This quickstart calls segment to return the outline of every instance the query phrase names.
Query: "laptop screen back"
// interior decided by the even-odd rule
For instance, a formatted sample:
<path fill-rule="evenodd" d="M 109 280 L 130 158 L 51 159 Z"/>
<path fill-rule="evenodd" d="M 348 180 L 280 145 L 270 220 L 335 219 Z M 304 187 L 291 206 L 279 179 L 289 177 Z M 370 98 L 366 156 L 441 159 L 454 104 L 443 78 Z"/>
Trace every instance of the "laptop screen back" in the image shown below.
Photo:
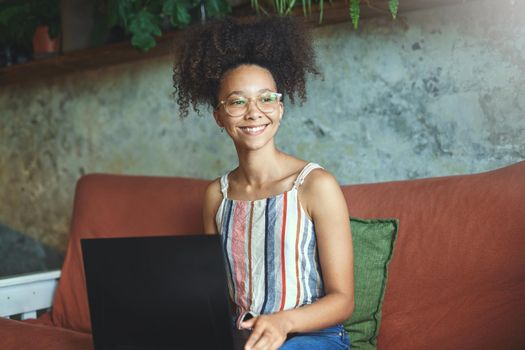
<path fill-rule="evenodd" d="M 176 236 L 86 239 L 81 240 L 95 349 L 233 349 L 231 323 L 228 294 L 224 261 L 218 235 L 200 235 L 196 236 Z"/>

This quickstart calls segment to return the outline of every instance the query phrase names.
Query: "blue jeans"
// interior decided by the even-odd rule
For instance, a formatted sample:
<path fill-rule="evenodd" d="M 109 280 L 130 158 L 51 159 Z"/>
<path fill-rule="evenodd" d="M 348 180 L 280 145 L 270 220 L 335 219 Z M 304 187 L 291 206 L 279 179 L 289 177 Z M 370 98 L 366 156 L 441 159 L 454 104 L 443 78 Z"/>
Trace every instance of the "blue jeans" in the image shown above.
<path fill-rule="evenodd" d="M 317 331 L 304 333 L 298 333 L 291 336 L 278 350 L 302 350 L 306 349 L 311 350 L 345 350 L 350 349 L 350 340 L 348 335 L 342 325 L 336 325 L 336 326 L 325 328 Z"/>

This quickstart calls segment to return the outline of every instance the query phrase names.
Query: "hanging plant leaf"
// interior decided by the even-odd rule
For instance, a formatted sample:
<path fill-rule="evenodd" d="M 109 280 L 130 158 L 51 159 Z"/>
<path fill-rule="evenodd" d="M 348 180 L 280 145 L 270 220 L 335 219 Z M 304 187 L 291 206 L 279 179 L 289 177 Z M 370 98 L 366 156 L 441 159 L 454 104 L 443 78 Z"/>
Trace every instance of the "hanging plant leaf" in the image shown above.
<path fill-rule="evenodd" d="M 350 5 L 350 14 L 351 20 L 353 24 L 355 29 L 359 28 L 358 27 L 360 15 L 360 0 L 351 0 Z"/>
<path fill-rule="evenodd" d="M 396 19 L 399 5 L 399 0 L 389 0 L 389 9 L 391 13 L 393 18 Z"/>
<path fill-rule="evenodd" d="M 257 16 L 259 14 L 260 8 L 258 0 L 250 0 L 251 7 L 254 8 L 255 8 Z"/>
<path fill-rule="evenodd" d="M 176 27 L 183 27 L 188 25 L 191 21 L 191 16 L 189 12 L 191 5 L 188 1 L 172 0 L 164 1 L 162 11 L 165 15 L 169 16 L 171 24 Z"/>
<path fill-rule="evenodd" d="M 205 0 L 205 5 L 206 13 L 207 17 L 215 18 L 216 17 L 221 17 L 226 13 L 232 12 L 231 11 L 231 7 L 227 1 L 223 0 Z"/>
<path fill-rule="evenodd" d="M 320 5 L 320 9 L 319 24 L 323 23 L 322 22 L 324 11 L 324 1 L 322 0 L 320 0 L 319 7 Z"/>
<path fill-rule="evenodd" d="M 129 28 L 130 24 L 128 20 L 135 12 L 133 8 L 133 4 L 132 0 L 117 0 L 116 8 L 117 18 L 117 23 L 121 25 L 122 25 L 123 28 Z"/>
<path fill-rule="evenodd" d="M 171 15 L 174 13 L 175 5 L 177 1 L 175 0 L 165 0 L 162 5 L 162 13 L 165 15 Z"/>
<path fill-rule="evenodd" d="M 132 35 L 131 41 L 132 45 L 139 48 L 144 51 L 149 51 L 149 49 L 155 46 L 156 42 L 153 35 L 160 36 L 162 33 L 160 28 L 161 24 L 160 17 L 155 15 L 143 8 L 140 12 L 130 18 L 129 25 L 129 30 Z"/>
<path fill-rule="evenodd" d="M 280 16 L 286 16 L 291 14 L 293 8 L 298 0 L 250 0 L 251 5 L 255 10 L 258 15 L 262 12 L 267 15 L 276 14 Z M 355 29 L 359 28 L 358 27 L 361 13 L 360 8 L 361 4 L 361 0 L 348 0 L 349 6 L 349 12 L 351 20 Z M 304 17 L 309 17 L 312 13 L 312 0 L 301 0 L 301 3 Z M 388 7 L 393 18 L 396 19 L 399 6 L 399 0 L 388 0 Z M 325 0 L 315 0 L 315 2 L 318 6 L 319 10 L 319 24 L 323 23 L 324 11 L 324 4 Z M 260 1 L 265 5 L 272 7 L 273 11 L 266 11 L 263 6 L 261 6 Z M 372 7 L 375 0 L 368 0 L 364 1 L 367 6 Z M 332 0 L 328 0 L 331 5 Z M 204 0 L 208 2 L 213 0 Z"/>

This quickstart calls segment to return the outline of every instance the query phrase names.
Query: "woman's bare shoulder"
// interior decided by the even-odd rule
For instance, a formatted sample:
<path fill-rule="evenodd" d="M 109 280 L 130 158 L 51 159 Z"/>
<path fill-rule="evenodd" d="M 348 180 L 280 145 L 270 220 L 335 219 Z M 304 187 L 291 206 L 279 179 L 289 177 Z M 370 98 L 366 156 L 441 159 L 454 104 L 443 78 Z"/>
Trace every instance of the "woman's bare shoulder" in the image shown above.
<path fill-rule="evenodd" d="M 215 217 L 221 203 L 223 197 L 221 191 L 220 178 L 217 178 L 210 183 L 207 187 L 205 191 L 203 205 L 203 219 L 205 232 L 210 234 L 217 233 L 217 230 L 215 224 Z"/>
<path fill-rule="evenodd" d="M 303 192 L 314 195 L 318 195 L 324 191 L 328 191 L 339 190 L 340 186 L 335 176 L 328 171 L 323 168 L 315 168 L 307 175 L 303 183 Z"/>
<path fill-rule="evenodd" d="M 340 199 L 342 198 L 342 190 L 334 175 L 322 168 L 316 168 L 311 171 L 305 179 L 303 183 L 299 188 L 299 194 L 302 206 L 311 218 L 315 217 L 315 212 L 319 211 L 320 207 L 328 207 L 333 205 L 336 203 L 341 203 Z"/>
<path fill-rule="evenodd" d="M 220 195 L 221 193 L 221 191 L 220 178 L 216 178 L 210 182 L 206 188 L 206 196 L 210 195 L 211 196 L 216 195 Z"/>
<path fill-rule="evenodd" d="M 223 196 L 221 190 L 220 178 L 217 178 L 210 183 L 205 190 L 204 203 L 205 206 L 210 207 L 217 209 L 221 201 Z"/>

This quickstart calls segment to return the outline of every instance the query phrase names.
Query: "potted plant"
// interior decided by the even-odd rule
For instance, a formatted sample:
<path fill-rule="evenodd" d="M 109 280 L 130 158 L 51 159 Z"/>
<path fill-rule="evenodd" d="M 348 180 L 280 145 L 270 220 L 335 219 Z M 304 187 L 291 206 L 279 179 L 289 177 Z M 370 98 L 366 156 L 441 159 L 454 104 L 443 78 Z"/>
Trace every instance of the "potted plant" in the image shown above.
<path fill-rule="evenodd" d="M 231 7 L 227 0 L 95 0 L 95 10 L 94 41 L 99 43 L 103 42 L 112 28 L 121 27 L 125 34 L 131 36 L 131 45 L 143 51 L 147 51 L 156 45 L 155 37 L 172 28 L 183 27 L 194 21 L 209 18 L 222 16 L 231 11 Z"/>
<path fill-rule="evenodd" d="M 6 2 L 0 4 L 0 47 L 1 45 L 5 65 L 20 63 L 27 61 L 32 55 L 38 57 L 41 48 L 48 50 L 51 48 L 58 52 L 58 38 L 60 29 L 59 0 L 32 0 L 34 1 L 16 2 Z M 48 41 L 42 46 L 42 38 Z M 56 40 L 51 44 L 48 42 L 52 39 Z"/>

